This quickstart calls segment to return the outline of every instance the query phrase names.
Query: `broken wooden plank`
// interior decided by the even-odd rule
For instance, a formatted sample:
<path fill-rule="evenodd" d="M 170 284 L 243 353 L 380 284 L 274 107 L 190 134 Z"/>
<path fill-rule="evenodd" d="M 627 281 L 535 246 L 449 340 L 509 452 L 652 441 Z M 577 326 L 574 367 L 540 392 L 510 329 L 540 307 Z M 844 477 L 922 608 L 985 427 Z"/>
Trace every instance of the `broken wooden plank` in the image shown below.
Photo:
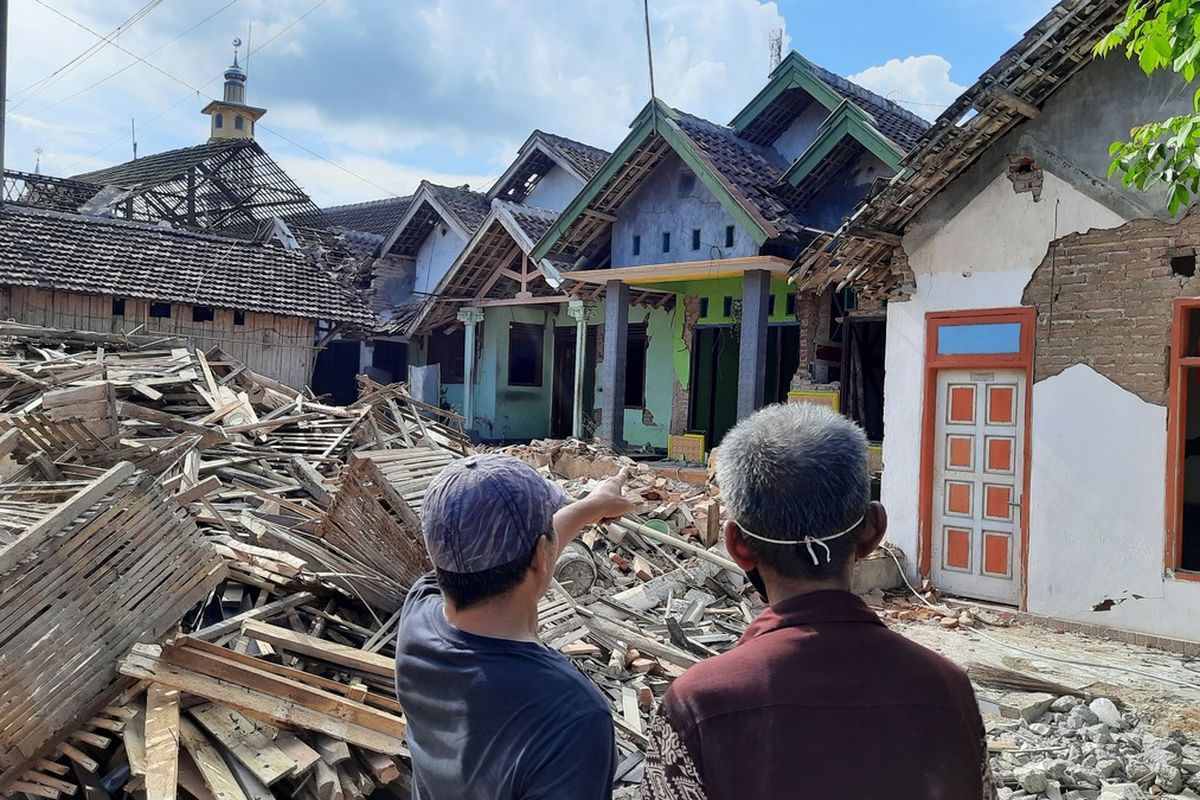
<path fill-rule="evenodd" d="M 186 717 L 179 720 L 179 730 L 181 742 L 199 769 L 205 784 L 217 800 L 248 800 L 218 749 L 195 723 Z"/>
<path fill-rule="evenodd" d="M 153 682 L 148 688 L 144 742 L 145 753 L 146 800 L 175 800 L 178 778 L 179 740 L 179 691 Z"/>
<path fill-rule="evenodd" d="M 189 714 L 234 758 L 245 766 L 260 781 L 269 786 L 284 777 L 294 774 L 298 768 L 297 763 L 276 747 L 270 734 L 260 726 L 237 711 L 214 703 L 207 703 L 189 709 Z"/>
<path fill-rule="evenodd" d="M 254 620 L 248 620 L 242 623 L 242 635 L 278 646 L 289 651 L 360 671 L 388 678 L 394 678 L 395 660 L 378 654 L 341 645 L 294 631 Z"/>

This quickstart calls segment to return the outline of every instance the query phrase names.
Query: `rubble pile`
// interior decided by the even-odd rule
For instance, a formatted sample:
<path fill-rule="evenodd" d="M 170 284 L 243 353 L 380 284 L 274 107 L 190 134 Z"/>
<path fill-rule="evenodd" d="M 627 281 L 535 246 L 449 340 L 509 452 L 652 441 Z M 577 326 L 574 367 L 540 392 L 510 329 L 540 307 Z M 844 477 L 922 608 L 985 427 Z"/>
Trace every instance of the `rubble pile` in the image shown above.
<path fill-rule="evenodd" d="M 412 580 L 429 569 L 417 522 L 424 489 L 445 464 L 469 451 L 458 418 L 410 399 L 402 387 L 363 383 L 359 402 L 337 408 L 255 373 L 217 349 L 193 353 L 172 339 L 55 330 L 0 324 L 0 609 L 0 796 L 56 798 L 84 795 L 101 798 L 144 791 L 157 799 L 183 793 L 194 798 L 352 800 L 377 792 L 409 797 L 403 714 L 394 697 L 391 665 L 396 614 Z"/>
<path fill-rule="evenodd" d="M 1034 721 L 988 719 L 989 746 L 995 753 L 992 761 L 993 775 L 1002 785 L 997 796 L 1003 800 L 1023 798 L 1061 798 L 1065 800 L 1131 800 L 1153 797 L 1200 797 L 1200 744 L 1177 732 L 1165 737 L 1146 731 L 1133 711 L 1122 711 L 1114 701 L 1103 696 L 1089 700 L 1065 694 L 1054 700 L 1047 711 Z"/>
<path fill-rule="evenodd" d="M 337 408 L 257 374 L 218 349 L 191 353 L 176 341 L 154 337 L 94 334 L 0 323 L 0 647 L 0 798 L 106 798 L 143 792 L 156 800 L 182 794 L 200 800 L 356 800 L 373 794 L 409 799 L 411 771 L 393 679 L 395 625 L 407 588 L 431 567 L 420 536 L 419 516 L 426 489 L 445 465 L 472 451 L 456 416 L 415 401 L 401 385 L 383 386 L 361 378 L 359 401 Z M 632 461 L 601 446 L 568 439 L 500 448 L 534 466 L 575 499 L 627 466 L 635 514 L 585 531 L 565 550 L 539 614 L 540 637 L 586 673 L 610 702 L 620 754 L 617 798 L 636 796 L 651 717 L 671 682 L 692 664 L 733 647 L 763 603 L 720 544 L 721 498 L 710 477 Z M 1003 797 L 1108 798 L 1200 792 L 1200 748 L 1178 736 L 1161 738 L 1141 730 L 1137 716 L 1105 699 L 1062 694 L 1039 719 L 988 722 L 992 763 Z M 889 625 L 932 624 L 948 630 L 1007 625 L 1001 614 L 950 607 L 926 584 L 917 599 L 882 591 L 899 572 L 888 549 L 861 563 L 862 592 Z"/>

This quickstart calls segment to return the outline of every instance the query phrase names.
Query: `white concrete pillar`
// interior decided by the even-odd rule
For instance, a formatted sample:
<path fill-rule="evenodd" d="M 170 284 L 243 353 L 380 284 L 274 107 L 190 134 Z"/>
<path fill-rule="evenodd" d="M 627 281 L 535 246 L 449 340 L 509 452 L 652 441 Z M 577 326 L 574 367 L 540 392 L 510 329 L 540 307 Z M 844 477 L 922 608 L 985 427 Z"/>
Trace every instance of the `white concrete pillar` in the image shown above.
<path fill-rule="evenodd" d="M 469 432 L 474 430 L 474 369 L 475 337 L 477 324 L 484 320 L 484 309 L 473 307 L 464 307 L 457 313 L 457 319 L 463 323 L 465 332 L 464 339 L 464 384 L 463 403 L 464 431 Z"/>
<path fill-rule="evenodd" d="M 581 300 L 569 300 L 567 309 L 569 316 L 576 320 L 576 333 L 574 370 L 572 435 L 578 439 L 583 439 L 584 385 L 588 321 L 594 316 L 595 304 Z"/>
<path fill-rule="evenodd" d="M 364 341 L 360 343 L 359 358 L 359 373 L 367 373 L 373 365 L 373 352 L 374 348 L 373 343 Z"/>

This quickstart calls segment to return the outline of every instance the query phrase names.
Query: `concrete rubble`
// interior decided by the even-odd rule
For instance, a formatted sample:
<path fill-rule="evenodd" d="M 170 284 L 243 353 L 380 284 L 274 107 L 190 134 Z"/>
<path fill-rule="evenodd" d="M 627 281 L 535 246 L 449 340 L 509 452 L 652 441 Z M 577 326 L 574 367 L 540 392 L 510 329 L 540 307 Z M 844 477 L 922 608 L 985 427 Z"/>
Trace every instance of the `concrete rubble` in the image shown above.
<path fill-rule="evenodd" d="M 1060 798 L 1068 800 L 1165 797 L 1200 798 L 1200 744 L 1195 737 L 1176 732 L 1164 737 L 1144 730 L 1135 711 L 1121 712 L 1111 699 L 1099 696 L 1089 702 L 1069 694 L 1056 698 L 1048 710 L 1033 723 L 1021 720 L 987 720 L 989 743 L 996 751 L 992 761 L 994 777 L 1003 784 L 998 793 L 1001 800 L 1024 798 Z"/>

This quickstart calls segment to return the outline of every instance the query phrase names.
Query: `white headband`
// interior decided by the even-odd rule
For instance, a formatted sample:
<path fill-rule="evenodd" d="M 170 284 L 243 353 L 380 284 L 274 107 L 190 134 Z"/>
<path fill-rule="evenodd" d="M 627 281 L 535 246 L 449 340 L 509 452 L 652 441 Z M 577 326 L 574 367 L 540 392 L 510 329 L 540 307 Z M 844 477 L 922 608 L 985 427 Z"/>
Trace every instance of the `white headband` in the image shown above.
<path fill-rule="evenodd" d="M 825 551 L 826 564 L 831 561 L 831 551 L 825 542 L 839 538 L 851 532 L 861 524 L 865 518 L 865 513 L 848 527 L 840 532 L 825 537 L 815 537 L 808 535 L 798 540 L 789 539 L 785 540 L 769 538 L 747 530 L 740 522 L 734 522 L 744 534 L 750 537 L 763 542 L 780 545 L 805 545 L 814 565 L 820 565 L 812 544 L 820 545 Z"/>

